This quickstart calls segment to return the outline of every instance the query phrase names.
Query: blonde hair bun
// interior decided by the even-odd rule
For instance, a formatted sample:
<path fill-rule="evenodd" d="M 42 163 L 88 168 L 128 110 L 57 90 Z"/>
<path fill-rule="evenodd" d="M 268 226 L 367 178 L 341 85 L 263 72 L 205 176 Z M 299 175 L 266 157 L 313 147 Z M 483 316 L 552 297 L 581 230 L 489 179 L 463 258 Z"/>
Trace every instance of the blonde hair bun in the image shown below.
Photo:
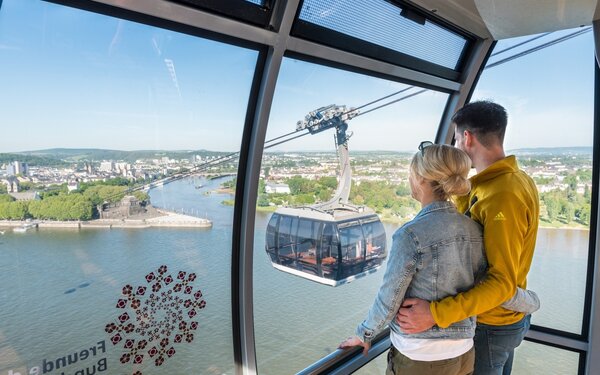
<path fill-rule="evenodd" d="M 459 196 L 469 193 L 471 186 L 470 181 L 465 177 L 458 174 L 454 174 L 445 179 L 440 179 L 439 183 L 446 195 L 450 196 L 454 195 Z"/>
<path fill-rule="evenodd" d="M 463 151 L 450 145 L 438 144 L 434 144 L 425 148 L 421 152 L 417 152 L 412 159 L 410 167 L 410 173 L 421 177 L 431 182 L 434 191 L 441 199 L 447 199 L 453 195 L 464 195 L 468 193 L 471 188 L 470 182 L 467 178 L 472 163 L 468 155 Z"/>

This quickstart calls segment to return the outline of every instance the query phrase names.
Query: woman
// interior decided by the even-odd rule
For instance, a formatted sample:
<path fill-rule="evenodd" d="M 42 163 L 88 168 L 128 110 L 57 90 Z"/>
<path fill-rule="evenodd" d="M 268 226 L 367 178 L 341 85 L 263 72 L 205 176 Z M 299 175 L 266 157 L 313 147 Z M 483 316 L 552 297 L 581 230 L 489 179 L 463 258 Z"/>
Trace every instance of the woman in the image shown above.
<path fill-rule="evenodd" d="M 394 236 L 382 285 L 366 319 L 356 328 L 357 335 L 344 341 L 339 348 L 361 345 L 367 353 L 372 338 L 387 325 L 390 324 L 392 347 L 388 355 L 388 374 L 468 374 L 472 372 L 474 362 L 473 339 L 475 328 L 475 318 L 469 318 L 445 328 L 434 327 L 422 333 L 409 335 L 402 333 L 394 317 L 405 297 L 416 297 L 427 300 L 436 300 L 472 288 L 477 276 L 484 275 L 486 267 L 481 226 L 459 212 L 449 200 L 449 196 L 466 194 L 471 190 L 467 176 L 472 163 L 466 153 L 449 145 L 435 145 L 430 142 L 422 142 L 410 165 L 409 181 L 413 198 L 421 203 L 422 208 L 415 218 L 398 229 Z"/>

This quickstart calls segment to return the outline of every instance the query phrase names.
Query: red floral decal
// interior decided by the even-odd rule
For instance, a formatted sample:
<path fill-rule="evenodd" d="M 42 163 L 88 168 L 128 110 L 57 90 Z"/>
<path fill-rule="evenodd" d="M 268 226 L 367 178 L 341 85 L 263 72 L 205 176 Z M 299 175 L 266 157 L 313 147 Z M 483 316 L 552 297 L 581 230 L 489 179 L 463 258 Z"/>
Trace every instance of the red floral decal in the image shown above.
<path fill-rule="evenodd" d="M 152 358 L 154 366 L 160 366 L 169 358 L 173 357 L 176 353 L 175 346 L 193 342 L 195 332 L 199 326 L 198 321 L 189 321 L 185 319 L 195 317 L 201 309 L 205 307 L 206 303 L 200 290 L 195 290 L 192 284 L 197 278 L 196 273 L 177 272 L 176 279 L 171 276 L 166 265 L 161 265 L 157 270 L 149 273 L 145 277 L 146 285 L 134 286 L 127 284 L 122 289 L 122 296 L 118 299 L 115 307 L 120 310 L 114 321 L 105 325 L 105 332 L 109 334 L 111 343 L 116 346 L 122 346 L 123 351 L 119 361 L 123 364 L 130 363 L 142 366 L 145 358 Z M 137 366 L 132 375 L 143 375 Z"/>

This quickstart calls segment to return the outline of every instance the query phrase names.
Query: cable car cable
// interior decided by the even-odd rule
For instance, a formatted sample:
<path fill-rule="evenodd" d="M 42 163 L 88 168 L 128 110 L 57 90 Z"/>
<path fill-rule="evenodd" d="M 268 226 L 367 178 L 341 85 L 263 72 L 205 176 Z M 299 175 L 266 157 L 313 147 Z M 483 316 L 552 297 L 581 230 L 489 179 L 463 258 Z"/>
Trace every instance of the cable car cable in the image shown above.
<path fill-rule="evenodd" d="M 347 114 L 378 102 L 380 101 L 399 94 L 407 91 L 413 88 L 415 88 L 415 86 L 410 86 L 408 87 L 393 93 L 367 103 L 355 108 L 350 109 L 350 110 L 343 113 L 341 115 Z M 301 130 L 297 130 L 271 139 L 267 141 L 265 141 L 265 144 L 269 143 L 274 141 L 285 137 L 296 133 Z M 294 139 L 296 138 L 291 138 Z"/>
<path fill-rule="evenodd" d="M 424 92 L 429 91 L 428 89 L 423 89 L 421 90 L 416 92 L 397 99 L 381 105 L 363 112 L 362 112 L 355 116 L 356 117 L 366 114 L 373 111 L 395 103 L 409 98 L 420 94 Z"/>
<path fill-rule="evenodd" d="M 552 33 L 553 32 L 548 32 L 536 36 L 520 43 L 514 44 L 516 45 L 511 46 L 499 51 L 493 53 L 489 56 L 491 57 L 495 56 L 520 46 L 548 35 Z"/>
<path fill-rule="evenodd" d="M 354 108 L 353 109 L 346 112 L 343 114 L 346 114 L 353 111 L 358 110 L 365 107 L 373 104 L 380 101 L 396 95 L 407 91 L 413 88 L 415 88 L 415 86 L 409 86 L 409 87 L 383 97 L 370 102 L 358 107 Z"/>
<path fill-rule="evenodd" d="M 550 41 L 527 50 L 522 52 L 500 60 L 491 64 L 489 64 L 483 69 L 488 69 L 505 63 L 532 53 L 548 47 L 553 45 L 567 40 L 583 34 L 591 30 L 593 28 L 589 27 L 584 29 Z"/>

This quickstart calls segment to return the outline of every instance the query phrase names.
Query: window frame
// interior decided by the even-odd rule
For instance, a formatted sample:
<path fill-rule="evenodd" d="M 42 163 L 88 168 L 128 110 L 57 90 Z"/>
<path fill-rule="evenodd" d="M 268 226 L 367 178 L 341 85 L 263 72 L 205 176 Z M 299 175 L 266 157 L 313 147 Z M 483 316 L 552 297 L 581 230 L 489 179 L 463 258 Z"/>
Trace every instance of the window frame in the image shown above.
<path fill-rule="evenodd" d="M 472 52 L 477 37 L 429 13 L 414 5 L 402 0 L 385 0 L 393 5 L 407 9 L 425 18 L 429 21 L 464 38 L 466 43 L 458 60 L 456 69 L 447 68 L 425 60 L 403 53 L 324 27 L 300 19 L 300 15 L 304 1 L 302 0 L 296 14 L 292 31 L 293 36 L 356 54 L 432 75 L 457 82 L 462 81 L 468 59 Z"/>

